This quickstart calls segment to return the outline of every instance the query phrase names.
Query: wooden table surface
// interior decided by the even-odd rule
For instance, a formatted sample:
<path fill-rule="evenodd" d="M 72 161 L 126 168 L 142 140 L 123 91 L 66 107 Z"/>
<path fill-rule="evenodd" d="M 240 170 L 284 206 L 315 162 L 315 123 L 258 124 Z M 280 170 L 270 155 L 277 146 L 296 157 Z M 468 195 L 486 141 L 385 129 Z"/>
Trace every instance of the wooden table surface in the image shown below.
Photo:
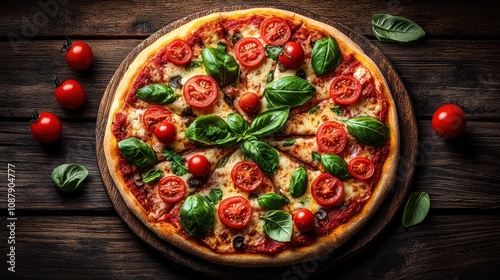
<path fill-rule="evenodd" d="M 144 243 L 127 228 L 114 209 L 102 184 L 96 160 L 95 128 L 99 105 L 106 86 L 121 62 L 134 47 L 153 33 L 171 22 L 202 10 L 247 2 L 241 1 L 85 1 L 51 0 L 29 1 L 3 0 L 0 4 L 0 219 L 0 279 L 45 279 L 138 278 L 188 279 L 200 277 L 195 271 L 171 261 Z M 253 2 L 260 5 L 290 5 L 304 9 L 342 24 L 371 40 L 389 59 L 405 84 L 413 104 L 418 124 L 419 144 L 417 164 L 411 191 L 426 191 L 431 199 L 431 210 L 423 223 L 405 230 L 401 224 L 402 209 L 388 228 L 363 251 L 333 270 L 316 274 L 317 266 L 298 266 L 286 279 L 317 279 L 412 278 L 439 279 L 500 278 L 500 52 L 500 2 L 494 1 L 478 4 L 471 1 L 426 1 L 404 0 L 382 1 L 326 1 L 265 0 Z M 370 27 L 371 17 L 378 12 L 404 16 L 417 22 L 426 32 L 426 40 L 412 45 L 387 44 L 376 41 Z M 431 118 L 434 111 L 444 103 L 455 103 L 463 108 L 468 118 L 466 133 L 457 139 L 446 141 L 437 137 L 431 127 Z M 30 135 L 29 121 L 33 109 L 53 112 L 61 118 L 64 128 L 62 139 L 55 145 L 42 145 Z M 49 177 L 53 169 L 62 163 L 80 163 L 88 168 L 90 175 L 78 191 L 71 194 L 63 194 L 56 190 Z M 79 80 L 87 92 L 87 101 L 83 107 L 75 110 L 64 110 L 53 98 L 55 75 Z M 94 49 L 94 65 L 85 72 L 75 72 L 68 67 L 60 50 L 67 36 L 71 39 L 83 39 Z M 8 164 L 15 172 L 15 229 L 7 226 L 14 221 L 8 219 Z M 11 246 L 15 246 L 15 273 L 8 271 L 11 252 Z"/>

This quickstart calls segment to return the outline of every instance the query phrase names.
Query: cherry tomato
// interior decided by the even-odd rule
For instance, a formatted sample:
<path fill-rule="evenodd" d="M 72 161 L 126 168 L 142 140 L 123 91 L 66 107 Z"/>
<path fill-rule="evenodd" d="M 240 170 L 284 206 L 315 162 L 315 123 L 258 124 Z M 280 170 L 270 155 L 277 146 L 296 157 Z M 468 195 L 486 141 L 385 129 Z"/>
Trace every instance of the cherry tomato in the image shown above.
<path fill-rule="evenodd" d="M 337 154 L 341 152 L 344 148 L 347 142 L 347 138 L 345 130 L 343 126 L 337 122 L 333 121 L 327 121 L 319 126 L 316 132 L 316 140 L 320 150 L 326 153 L 330 153 Z"/>
<path fill-rule="evenodd" d="M 249 113 L 255 113 L 259 111 L 260 107 L 260 98 L 256 93 L 252 92 L 247 92 L 243 94 L 242 94 L 238 101 L 239 106 L 244 112 Z"/>
<path fill-rule="evenodd" d="M 35 110 L 30 124 L 31 132 L 35 139 L 43 143 L 52 143 L 56 141 L 61 137 L 62 133 L 62 124 L 59 118 L 55 115 L 49 112 L 41 112 L 39 115 Z"/>
<path fill-rule="evenodd" d="M 315 224 L 315 220 L 314 215 L 310 210 L 306 208 L 303 208 L 298 210 L 293 213 L 293 219 L 294 223 L 299 230 L 303 232 L 309 231 L 310 230 L 314 228 Z"/>
<path fill-rule="evenodd" d="M 163 143 L 169 143 L 173 142 L 176 138 L 177 131 L 176 126 L 172 123 L 168 121 L 164 121 L 159 123 L 158 124 L 154 131 L 154 133 L 157 139 Z"/>
<path fill-rule="evenodd" d="M 169 61 L 176 65 L 181 66 L 187 65 L 191 60 L 193 55 L 192 49 L 186 41 L 180 39 L 176 39 L 167 45 L 167 48 L 166 55 Z"/>
<path fill-rule="evenodd" d="M 144 113 L 142 119 L 142 121 L 144 125 L 149 131 L 154 132 L 158 123 L 166 121 L 170 122 L 171 120 L 171 114 L 169 110 L 164 107 L 158 105 L 155 105 L 148 107 Z"/>
<path fill-rule="evenodd" d="M 304 51 L 303 47 L 299 44 L 295 42 L 285 42 L 283 49 L 283 52 L 280 54 L 278 58 L 281 64 L 287 68 L 292 69 L 298 68 L 300 66 L 304 63 L 305 57 Z"/>
<path fill-rule="evenodd" d="M 355 157 L 349 162 L 348 167 L 349 173 L 354 177 L 358 179 L 363 180 L 370 178 L 374 173 L 375 168 L 374 167 L 373 163 L 368 158 L 364 157 Z"/>
<path fill-rule="evenodd" d="M 186 185 L 182 179 L 176 176 L 167 176 L 160 181 L 158 185 L 158 193 L 161 199 L 165 202 L 170 203 L 174 203 L 182 199 L 186 192 Z"/>
<path fill-rule="evenodd" d="M 56 81 L 55 97 L 57 101 L 63 108 L 70 109 L 74 109 L 80 107 L 84 103 L 85 99 L 85 92 L 83 88 L 79 82 L 73 79 L 69 79 L 60 83 Z"/>
<path fill-rule="evenodd" d="M 433 114 L 432 123 L 432 127 L 436 133 L 441 137 L 448 139 L 452 139 L 457 137 L 461 135 L 464 131 L 466 126 L 466 117 L 465 113 L 459 106 L 452 104 L 446 104 L 435 110 L 437 111 Z"/>
<path fill-rule="evenodd" d="M 313 197 L 316 202 L 321 205 L 327 207 L 335 206 L 339 204 L 343 198 L 344 192 L 344 187 L 342 182 L 337 178 L 327 173 L 323 173 L 314 180 L 312 184 L 311 191 Z"/>
<path fill-rule="evenodd" d="M 264 47 L 258 39 L 253 37 L 248 37 L 238 41 L 235 46 L 235 51 L 237 60 L 239 61 L 242 66 L 249 68 L 255 68 L 259 66 L 262 62 L 266 56 Z"/>
<path fill-rule="evenodd" d="M 219 88 L 216 81 L 212 77 L 205 75 L 198 75 L 189 79 L 185 84 L 183 90 L 183 94 L 185 99 L 187 103 L 193 107 L 198 108 L 203 108 L 208 106 L 212 104 L 216 99 L 218 95 Z"/>
<path fill-rule="evenodd" d="M 225 225 L 229 227 L 237 229 L 245 227 L 249 223 L 251 219 L 252 213 L 252 208 L 249 201 L 245 198 L 241 196 L 235 196 L 224 199 L 220 202 L 218 208 L 218 217 L 221 222 Z"/>
<path fill-rule="evenodd" d="M 260 26 L 260 32 L 261 36 L 265 43 L 270 45 L 277 46 L 282 45 L 290 39 L 292 31 L 289 25 L 284 19 L 275 17 L 264 20 Z"/>
<path fill-rule="evenodd" d="M 331 84 L 330 89 L 330 95 L 333 100 L 337 103 L 343 105 L 349 105 L 354 103 L 358 100 L 361 95 L 362 88 L 360 82 L 355 78 L 351 76 L 340 76 L 335 78 Z"/>
<path fill-rule="evenodd" d="M 86 42 L 80 41 L 70 42 L 69 39 L 63 48 L 66 49 L 66 53 L 65 58 L 67 63 L 73 70 L 78 71 L 84 70 L 90 67 L 93 62 L 93 53 L 91 48 Z"/>
<path fill-rule="evenodd" d="M 258 188 L 262 183 L 263 177 L 261 169 L 254 162 L 250 161 L 243 161 L 237 163 L 233 168 L 231 172 L 231 176 L 232 180 L 237 187 L 244 191 L 251 192 Z"/>
<path fill-rule="evenodd" d="M 202 155 L 198 154 L 191 157 L 188 162 L 188 168 L 190 172 L 191 173 L 196 177 L 203 177 L 207 176 L 210 171 L 211 165 L 207 158 Z"/>

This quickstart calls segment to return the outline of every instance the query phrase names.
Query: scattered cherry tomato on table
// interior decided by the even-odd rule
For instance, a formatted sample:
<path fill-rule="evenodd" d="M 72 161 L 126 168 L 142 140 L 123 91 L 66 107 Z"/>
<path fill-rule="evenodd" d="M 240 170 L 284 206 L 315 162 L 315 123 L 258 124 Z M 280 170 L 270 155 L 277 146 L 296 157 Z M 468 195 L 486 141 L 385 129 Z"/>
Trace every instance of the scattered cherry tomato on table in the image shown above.
<path fill-rule="evenodd" d="M 49 112 L 43 112 L 39 113 L 35 110 L 33 114 L 32 119 L 30 123 L 31 132 L 35 139 L 43 143 L 52 143 L 57 141 L 61 137 L 62 133 L 62 124 L 59 118 L 55 115 Z"/>
<path fill-rule="evenodd" d="M 63 108 L 70 109 L 74 109 L 79 107 L 84 104 L 85 98 L 85 92 L 81 84 L 77 80 L 69 79 L 62 82 L 62 84 L 58 79 L 56 82 L 55 97 L 57 101 Z"/>
<path fill-rule="evenodd" d="M 466 126 L 466 117 L 465 113 L 459 106 L 452 104 L 445 104 L 436 110 L 433 115 L 432 122 L 432 127 L 436 134 L 443 138 L 450 139 L 456 138 L 461 135 L 464 131 Z"/>
<path fill-rule="evenodd" d="M 90 67 L 93 62 L 93 52 L 90 46 L 86 43 L 82 41 L 78 41 L 72 42 L 67 40 L 66 44 L 62 48 L 66 50 L 65 58 L 67 63 L 73 70 L 77 71 L 81 71 L 86 69 Z"/>

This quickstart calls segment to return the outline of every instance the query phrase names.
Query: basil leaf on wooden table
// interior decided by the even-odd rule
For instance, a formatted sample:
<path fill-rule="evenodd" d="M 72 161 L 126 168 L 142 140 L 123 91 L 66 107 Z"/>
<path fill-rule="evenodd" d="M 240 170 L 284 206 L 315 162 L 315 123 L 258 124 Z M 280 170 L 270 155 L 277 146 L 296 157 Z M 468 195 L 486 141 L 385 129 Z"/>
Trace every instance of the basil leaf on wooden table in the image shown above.
<path fill-rule="evenodd" d="M 182 176 L 188 173 L 189 172 L 185 165 L 185 158 L 182 156 L 176 153 L 173 149 L 166 147 L 165 147 L 163 151 L 163 155 L 164 155 L 166 160 L 171 162 L 171 169 L 174 174 L 178 176 Z"/>
<path fill-rule="evenodd" d="M 270 192 L 263 195 L 259 196 L 257 200 L 260 207 L 264 209 L 268 209 L 272 210 L 281 208 L 283 206 L 288 203 L 290 202 L 287 198 L 272 192 Z"/>
<path fill-rule="evenodd" d="M 84 166 L 76 164 L 62 164 L 54 169 L 51 175 L 51 178 L 56 187 L 61 191 L 66 192 L 70 192 L 76 190 L 79 186 L 85 179 L 88 175 L 88 170 Z"/>
<path fill-rule="evenodd" d="M 430 199 L 428 194 L 424 192 L 413 192 L 410 196 L 404 210 L 403 214 L 402 223 L 405 228 L 418 224 L 423 221 L 427 214 L 430 208 Z"/>
<path fill-rule="evenodd" d="M 298 169 L 293 172 L 291 178 L 289 186 L 289 191 L 291 196 L 295 198 L 302 196 L 306 191 L 307 189 L 308 179 L 307 170 L 303 167 L 301 165 Z"/>
<path fill-rule="evenodd" d="M 145 183 L 150 183 L 155 181 L 160 178 L 163 174 L 163 171 L 161 170 L 156 170 L 152 169 L 154 170 L 150 170 L 144 175 L 143 176 L 142 181 Z"/>
<path fill-rule="evenodd" d="M 327 172 L 336 177 L 340 179 L 345 179 L 350 177 L 350 175 L 347 162 L 341 157 L 337 155 L 331 154 L 325 154 L 321 156 L 321 163 Z"/>
<path fill-rule="evenodd" d="M 419 25 L 412 21 L 403 17 L 398 16 L 394 16 L 387 14 L 375 14 L 372 19 L 372 29 L 373 33 L 379 41 L 387 42 L 410 43 L 419 40 L 425 36 L 425 32 Z"/>
<path fill-rule="evenodd" d="M 217 82 L 220 87 L 223 87 L 234 84 L 238 81 L 240 73 L 239 65 L 236 61 L 231 55 L 227 53 L 225 49 L 225 45 L 219 44 L 217 48 L 204 48 L 202 52 L 203 64 L 207 73 Z"/>
<path fill-rule="evenodd" d="M 293 225 L 292 216 L 288 212 L 281 210 L 271 210 L 266 213 L 266 215 L 261 217 L 260 219 L 264 220 L 263 229 L 264 233 L 269 237 L 274 240 L 280 242 L 288 242 L 291 240 Z"/>
<path fill-rule="evenodd" d="M 248 139 L 243 142 L 241 148 L 243 153 L 245 157 L 255 162 L 260 168 L 264 173 L 271 174 L 275 174 L 278 172 L 279 162 L 279 156 L 277 151 L 269 145 L 256 139 Z"/>
<path fill-rule="evenodd" d="M 213 226 L 215 219 L 215 208 L 213 204 L 205 197 L 198 194 L 193 194 L 195 195 L 188 196 L 185 201 L 181 207 L 179 217 L 181 223 L 184 229 L 187 233 L 196 238 L 200 238 L 204 237 Z"/>
<path fill-rule="evenodd" d="M 349 133 L 362 143 L 366 145 L 375 146 L 384 144 L 389 138 L 389 127 L 385 124 L 381 122 L 377 119 L 373 117 L 365 116 L 360 116 L 355 118 L 350 119 L 345 122 Z"/>
<path fill-rule="evenodd" d="M 138 98 L 149 103 L 158 104 L 163 105 L 173 103 L 179 97 L 175 95 L 174 91 L 170 85 L 156 84 L 150 84 L 140 88 L 136 91 Z"/>
<path fill-rule="evenodd" d="M 247 131 L 249 128 L 248 124 L 239 114 L 231 113 L 227 115 L 227 123 L 230 129 L 234 134 L 244 136 L 244 135 Z"/>
<path fill-rule="evenodd" d="M 292 108 L 302 105 L 310 99 L 314 94 L 316 90 L 309 82 L 301 78 L 294 76 L 286 76 L 281 78 L 266 85 L 264 95 L 267 101 L 267 107 L 272 108 L 284 106 L 288 106 Z"/>
<path fill-rule="evenodd" d="M 131 137 L 120 141 L 118 145 L 122 155 L 125 158 L 130 162 L 138 167 L 143 168 L 147 168 L 152 166 L 157 163 L 156 153 L 150 145 L 135 137 Z"/>
<path fill-rule="evenodd" d="M 251 135 L 257 137 L 266 137 L 271 135 L 275 132 L 282 128 L 287 120 L 289 113 L 290 108 L 287 106 L 282 106 L 284 107 L 279 107 L 268 110 L 260 114 L 256 117 L 252 123 L 248 132 Z"/>
<path fill-rule="evenodd" d="M 327 37 L 319 40 L 315 42 L 312 52 L 311 56 L 312 60 L 312 66 L 314 71 L 317 76 L 322 76 L 327 74 L 331 72 L 340 64 L 342 57 L 340 50 L 336 41 L 333 37 Z"/>
<path fill-rule="evenodd" d="M 199 142 L 211 145 L 224 146 L 229 146 L 238 143 L 238 138 L 232 131 L 228 124 L 220 117 L 216 115 L 205 115 L 200 117 L 199 117 L 186 129 L 185 134 L 186 138 Z"/>

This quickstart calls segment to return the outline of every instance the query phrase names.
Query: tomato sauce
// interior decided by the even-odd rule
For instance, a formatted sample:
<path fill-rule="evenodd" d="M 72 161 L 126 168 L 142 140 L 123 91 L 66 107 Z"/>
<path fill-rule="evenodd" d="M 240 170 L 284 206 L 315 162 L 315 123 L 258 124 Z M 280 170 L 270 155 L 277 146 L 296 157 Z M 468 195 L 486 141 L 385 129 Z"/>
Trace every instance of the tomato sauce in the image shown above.
<path fill-rule="evenodd" d="M 233 31 L 238 32 L 240 28 L 245 27 L 252 25 L 259 27 L 262 22 L 264 21 L 264 17 L 255 15 L 251 16 L 247 18 L 241 19 L 228 20 L 223 23 L 223 26 L 226 31 Z"/>

